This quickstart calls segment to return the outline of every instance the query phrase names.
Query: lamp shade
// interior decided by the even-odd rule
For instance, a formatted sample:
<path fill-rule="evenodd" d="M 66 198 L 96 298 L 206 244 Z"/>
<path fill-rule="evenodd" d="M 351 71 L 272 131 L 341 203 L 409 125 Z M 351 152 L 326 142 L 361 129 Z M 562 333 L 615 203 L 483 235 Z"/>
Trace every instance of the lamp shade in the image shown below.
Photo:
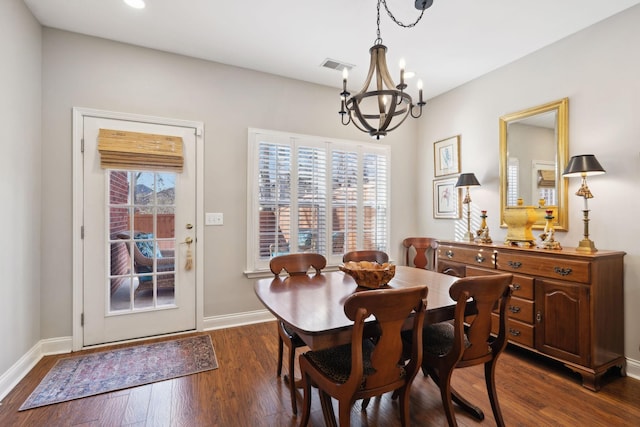
<path fill-rule="evenodd" d="M 579 155 L 571 157 L 568 164 L 563 173 L 563 177 L 576 177 L 584 175 L 595 175 L 604 174 L 605 171 L 593 154 L 588 154 L 586 155 Z"/>
<path fill-rule="evenodd" d="M 475 173 L 462 173 L 458 178 L 457 182 L 455 186 L 457 187 L 461 187 L 480 186 L 480 184 L 474 174 Z"/>

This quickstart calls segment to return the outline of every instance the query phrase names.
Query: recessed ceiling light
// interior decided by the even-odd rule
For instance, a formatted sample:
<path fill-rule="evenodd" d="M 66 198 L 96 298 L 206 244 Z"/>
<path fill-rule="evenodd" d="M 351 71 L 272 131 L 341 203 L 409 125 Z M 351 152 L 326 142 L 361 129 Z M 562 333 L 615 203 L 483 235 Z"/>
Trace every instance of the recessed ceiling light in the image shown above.
<path fill-rule="evenodd" d="M 144 0 L 124 0 L 124 2 L 128 5 L 133 8 L 140 9 L 142 9 L 146 7 Z"/>

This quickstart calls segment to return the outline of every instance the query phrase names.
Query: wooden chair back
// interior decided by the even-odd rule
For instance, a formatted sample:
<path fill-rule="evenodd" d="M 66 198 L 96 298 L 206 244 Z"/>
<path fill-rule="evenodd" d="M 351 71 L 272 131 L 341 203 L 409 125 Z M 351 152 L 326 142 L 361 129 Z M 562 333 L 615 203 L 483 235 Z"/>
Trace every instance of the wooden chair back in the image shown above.
<path fill-rule="evenodd" d="M 372 250 L 360 250 L 358 251 L 354 251 L 348 252 L 343 255 L 343 262 L 355 261 L 356 262 L 363 261 L 367 261 L 376 262 L 379 264 L 383 264 L 388 262 L 389 260 L 388 254 L 382 251 Z"/>
<path fill-rule="evenodd" d="M 452 285 L 450 289 L 450 296 L 457 301 L 455 310 L 454 329 L 454 342 L 452 350 L 446 357 L 453 364 L 459 367 L 471 366 L 487 362 L 497 356 L 505 347 L 507 343 L 506 328 L 507 317 L 506 310 L 510 300 L 511 292 L 512 274 L 499 274 L 497 275 L 477 276 L 462 278 Z M 491 339 L 492 313 L 498 306 L 499 322 L 499 330 L 496 339 Z M 465 311 L 470 298 L 475 303 L 475 315 L 465 318 Z M 465 334 L 468 341 L 465 345 Z"/>
<path fill-rule="evenodd" d="M 423 237 L 411 237 L 403 239 L 403 245 L 405 249 L 405 265 L 430 270 L 436 270 L 436 261 L 437 240 L 433 238 Z"/>
<path fill-rule="evenodd" d="M 298 253 L 296 254 L 288 254 L 275 257 L 270 260 L 270 269 L 273 274 L 277 276 L 281 273 L 283 269 L 291 276 L 306 274 L 313 268 L 318 275 L 326 266 L 326 259 L 323 255 L 315 253 Z"/>
<path fill-rule="evenodd" d="M 349 319 L 354 321 L 352 340 L 351 376 L 349 381 L 356 391 L 363 378 L 362 347 L 364 321 L 372 314 L 378 322 L 379 333 L 378 340 L 371 356 L 372 373 L 367 376 L 366 383 L 359 389 L 360 398 L 378 395 L 385 391 L 395 390 L 407 382 L 411 382 L 420 368 L 422 359 L 422 333 L 428 289 L 426 286 L 404 289 L 388 289 L 357 292 L 346 299 L 344 310 Z M 415 339 L 409 363 L 403 367 L 399 366 L 398 361 L 402 359 L 403 347 L 401 336 L 402 326 L 412 312 L 416 313 L 413 319 L 413 334 Z M 406 373 L 401 375 L 402 368 Z"/>
<path fill-rule="evenodd" d="M 309 420 L 311 401 L 311 384 L 323 392 L 319 394 L 324 403 L 328 402 L 326 396 L 331 396 L 339 401 L 339 426 L 349 426 L 351 409 L 356 400 L 365 399 L 395 390 L 400 397 L 401 421 L 402 426 L 409 424 L 409 394 L 411 384 L 421 366 L 422 354 L 422 334 L 428 289 L 425 285 L 416 287 L 400 289 L 383 289 L 357 292 L 349 296 L 344 302 L 344 311 L 348 318 L 354 322 L 350 346 L 305 353 L 300 358 L 300 367 L 303 375 L 304 393 L 304 410 L 300 426 L 306 426 Z M 404 360 L 403 355 L 402 327 L 412 313 L 416 313 L 413 317 L 411 356 L 406 364 L 398 363 Z M 378 335 L 374 345 L 370 338 L 363 337 L 366 319 L 372 315 L 377 319 Z M 327 421 L 327 425 L 337 425 L 331 408 L 325 414 L 333 423 Z M 319 357 L 325 359 L 326 363 L 313 362 Z M 350 369 L 346 370 L 347 364 L 350 352 Z"/>

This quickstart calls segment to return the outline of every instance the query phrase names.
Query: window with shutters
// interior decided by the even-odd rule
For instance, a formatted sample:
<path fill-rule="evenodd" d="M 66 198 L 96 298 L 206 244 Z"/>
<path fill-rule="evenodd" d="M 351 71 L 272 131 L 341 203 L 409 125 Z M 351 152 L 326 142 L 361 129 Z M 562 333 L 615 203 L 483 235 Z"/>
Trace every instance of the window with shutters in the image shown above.
<path fill-rule="evenodd" d="M 247 267 L 249 271 L 268 270 L 269 260 L 276 255 L 304 252 L 316 252 L 325 256 L 329 264 L 340 264 L 344 252 L 360 249 L 388 250 L 389 177 L 390 151 L 388 146 L 253 129 L 249 129 L 248 212 L 248 232 Z"/>

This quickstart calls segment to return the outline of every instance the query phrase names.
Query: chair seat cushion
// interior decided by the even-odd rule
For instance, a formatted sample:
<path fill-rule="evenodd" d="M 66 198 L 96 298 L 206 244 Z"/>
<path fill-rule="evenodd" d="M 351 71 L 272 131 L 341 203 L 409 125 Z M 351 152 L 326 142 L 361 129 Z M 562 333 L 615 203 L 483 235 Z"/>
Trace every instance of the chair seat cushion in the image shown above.
<path fill-rule="evenodd" d="M 318 351 L 310 351 L 305 354 L 315 365 L 322 373 L 336 383 L 345 383 L 348 379 L 351 373 L 351 345 L 347 344 L 340 346 Z M 374 370 L 371 363 L 371 356 L 375 346 L 371 340 L 365 339 L 363 342 L 363 366 L 364 370 L 363 381 L 360 387 L 363 387 L 367 376 L 373 374 Z M 404 367 L 402 368 L 400 378 L 404 377 L 405 373 Z"/>
<path fill-rule="evenodd" d="M 441 322 L 435 324 L 427 325 L 423 330 L 424 351 L 425 351 L 431 354 L 441 356 L 447 354 L 453 346 L 455 329 L 451 322 Z M 466 349 L 471 345 L 465 333 L 464 338 L 464 343 Z"/>

